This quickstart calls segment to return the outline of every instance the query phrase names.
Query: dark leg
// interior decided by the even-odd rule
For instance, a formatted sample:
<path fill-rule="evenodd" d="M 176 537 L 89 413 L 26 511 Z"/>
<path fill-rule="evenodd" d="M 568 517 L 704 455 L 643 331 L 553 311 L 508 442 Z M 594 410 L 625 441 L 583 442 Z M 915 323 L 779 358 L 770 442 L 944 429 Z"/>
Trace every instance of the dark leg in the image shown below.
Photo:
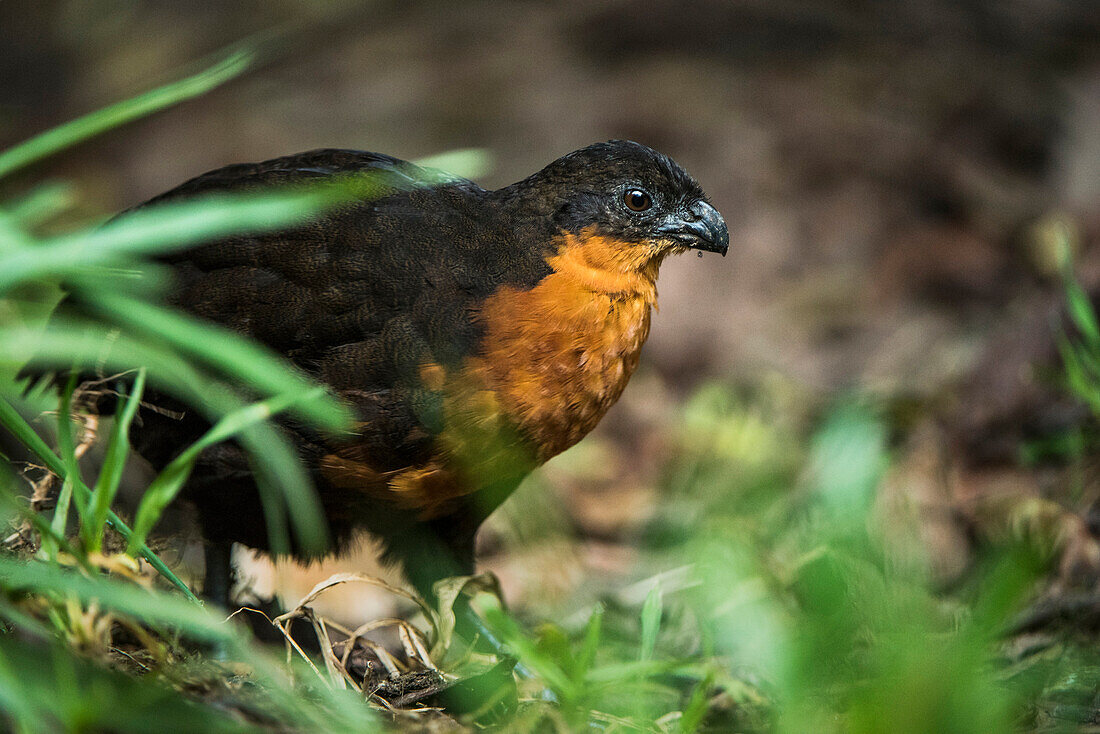
<path fill-rule="evenodd" d="M 430 548 L 432 557 L 421 561 L 419 566 L 413 566 L 409 575 L 410 581 L 430 603 L 436 604 L 437 600 L 430 588 L 435 581 L 448 576 L 469 576 L 475 574 L 475 537 L 477 524 L 473 524 L 464 532 L 458 531 L 453 525 L 446 529 L 450 531 L 445 542 L 438 541 L 434 535 L 430 544 L 423 544 L 421 548 Z M 476 641 L 475 648 L 480 651 L 494 653 L 499 656 L 512 657 L 505 645 L 486 625 L 470 605 L 469 598 L 464 595 L 455 600 L 453 611 L 455 615 L 455 635 L 469 643 Z M 532 678 L 532 673 L 518 661 L 514 670 L 523 677 Z"/>
<path fill-rule="evenodd" d="M 231 561 L 232 543 L 223 541 L 209 541 L 204 545 L 205 557 L 205 570 L 203 595 L 207 601 L 216 605 L 227 612 L 231 609 L 232 570 Z"/>

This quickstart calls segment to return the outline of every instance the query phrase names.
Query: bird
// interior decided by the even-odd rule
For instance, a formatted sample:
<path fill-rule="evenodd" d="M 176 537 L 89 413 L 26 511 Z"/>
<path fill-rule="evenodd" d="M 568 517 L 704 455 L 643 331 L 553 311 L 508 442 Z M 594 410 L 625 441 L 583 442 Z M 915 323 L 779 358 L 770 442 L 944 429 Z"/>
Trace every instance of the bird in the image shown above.
<path fill-rule="evenodd" d="M 283 426 L 313 480 L 338 553 L 363 531 L 381 542 L 384 560 L 398 564 L 413 587 L 428 596 L 440 578 L 474 573 L 474 538 L 479 526 L 535 468 L 584 438 L 616 402 L 638 364 L 657 299 L 657 271 L 666 257 L 692 249 L 726 255 L 730 243 L 726 222 L 694 179 L 671 158 L 637 142 L 614 140 L 590 145 L 559 158 L 527 178 L 495 190 L 376 152 L 324 148 L 256 163 L 231 165 L 198 176 L 136 208 L 151 207 L 200 195 L 326 182 L 347 175 L 369 175 L 377 184 L 374 196 L 336 206 L 288 229 L 230 236 L 162 257 L 174 277 L 166 301 L 177 309 L 260 342 L 324 385 L 353 411 L 354 431 L 331 437 L 289 423 Z M 207 549 L 206 592 L 228 603 L 229 549 L 234 542 L 262 551 L 270 549 L 259 493 L 243 448 L 231 441 L 208 448 L 200 456 L 179 498 L 193 505 Z M 154 394 L 130 430 L 133 449 L 159 471 L 210 427 L 203 417 L 166 395 Z"/>

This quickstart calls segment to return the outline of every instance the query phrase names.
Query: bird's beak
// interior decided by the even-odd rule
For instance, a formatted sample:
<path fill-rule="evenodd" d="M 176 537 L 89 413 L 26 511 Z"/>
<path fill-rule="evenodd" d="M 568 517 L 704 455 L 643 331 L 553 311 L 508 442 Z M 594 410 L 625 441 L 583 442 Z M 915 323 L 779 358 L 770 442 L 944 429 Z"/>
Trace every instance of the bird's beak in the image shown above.
<path fill-rule="evenodd" d="M 659 232 L 681 242 L 688 247 L 700 250 L 719 253 L 725 256 L 728 250 L 729 242 L 728 228 L 721 214 L 711 205 L 703 201 L 695 201 L 680 214 L 674 216 L 658 227 Z"/>

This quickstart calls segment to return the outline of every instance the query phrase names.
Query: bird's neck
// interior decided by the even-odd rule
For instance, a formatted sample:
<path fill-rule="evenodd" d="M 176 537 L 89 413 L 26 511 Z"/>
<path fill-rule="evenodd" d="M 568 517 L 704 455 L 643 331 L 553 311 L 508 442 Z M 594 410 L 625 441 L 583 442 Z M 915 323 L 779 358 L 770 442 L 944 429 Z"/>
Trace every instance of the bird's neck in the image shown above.
<path fill-rule="evenodd" d="M 663 256 L 644 246 L 623 242 L 586 229 L 578 234 L 567 233 L 562 235 L 559 250 L 546 261 L 557 274 L 592 292 L 615 297 L 638 298 L 648 305 L 655 306 L 657 300 L 656 279 Z"/>
<path fill-rule="evenodd" d="M 568 235 L 556 254 L 547 260 L 554 270 L 532 289 L 503 288 L 485 302 L 478 317 L 485 327 L 484 354 L 476 366 L 482 382 L 492 390 L 508 418 L 532 440 L 540 462 L 574 444 L 590 430 L 617 399 L 638 362 L 640 350 L 648 334 L 651 308 L 656 304 L 656 272 L 659 261 L 623 258 L 621 244 L 590 234 L 586 236 Z"/>

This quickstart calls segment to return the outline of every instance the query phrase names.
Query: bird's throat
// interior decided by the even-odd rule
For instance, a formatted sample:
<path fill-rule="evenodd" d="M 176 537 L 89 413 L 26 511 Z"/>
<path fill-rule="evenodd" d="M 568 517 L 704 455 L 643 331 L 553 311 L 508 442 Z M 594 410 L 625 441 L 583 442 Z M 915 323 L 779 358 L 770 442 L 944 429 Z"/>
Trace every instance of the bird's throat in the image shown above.
<path fill-rule="evenodd" d="M 517 478 L 584 438 L 618 399 L 638 363 L 641 348 L 649 332 L 651 309 L 656 305 L 656 262 L 624 257 L 624 243 L 593 236 L 569 238 L 548 261 L 553 271 L 528 290 L 505 285 L 484 301 L 475 317 L 485 329 L 479 350 L 464 361 L 460 370 L 449 370 L 435 363 L 420 366 L 420 384 L 443 397 L 444 429 L 437 439 L 439 453 L 448 459 L 389 473 L 378 473 L 358 456 L 356 447 L 326 456 L 321 469 L 330 483 L 347 486 L 416 511 L 423 521 L 453 512 L 462 495 L 478 491 L 514 474 Z"/>
<path fill-rule="evenodd" d="M 557 253 L 546 260 L 555 273 L 573 280 L 580 287 L 595 293 L 613 296 L 637 297 L 656 307 L 656 277 L 665 252 L 642 244 L 625 242 L 587 230 L 578 234 L 562 233 Z"/>
<path fill-rule="evenodd" d="M 530 290 L 502 288 L 485 302 L 479 315 L 485 330 L 483 353 L 468 365 L 495 394 L 508 419 L 534 444 L 538 460 L 544 461 L 576 443 L 596 425 L 619 396 L 637 365 L 641 348 L 649 332 L 651 308 L 656 304 L 656 270 L 660 263 L 624 252 L 638 248 L 593 235 L 585 236 L 567 235 L 562 247 L 548 261 L 554 271 Z"/>

